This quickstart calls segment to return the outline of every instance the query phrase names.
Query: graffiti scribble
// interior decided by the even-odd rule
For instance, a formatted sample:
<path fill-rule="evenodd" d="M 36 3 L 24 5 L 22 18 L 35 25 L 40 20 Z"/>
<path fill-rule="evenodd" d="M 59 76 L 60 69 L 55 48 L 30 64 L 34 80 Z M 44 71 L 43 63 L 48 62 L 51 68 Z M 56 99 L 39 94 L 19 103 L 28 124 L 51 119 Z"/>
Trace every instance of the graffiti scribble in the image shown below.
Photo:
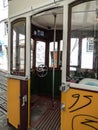
<path fill-rule="evenodd" d="M 80 123 L 83 124 L 93 128 L 96 130 L 98 130 L 98 128 L 94 128 L 96 127 L 91 124 L 94 123 L 98 123 L 98 121 L 88 119 L 84 119 L 86 120 Z"/>
<path fill-rule="evenodd" d="M 67 108 L 69 109 L 73 109 L 69 111 L 72 112 L 73 112 L 83 108 L 91 104 L 92 100 L 92 96 L 90 95 L 84 95 L 83 98 L 87 99 L 86 102 L 87 103 L 83 102 L 86 104 L 84 104 L 81 106 L 77 105 L 79 106 L 75 108 L 76 104 L 78 104 L 81 98 L 80 94 L 73 94 L 72 97 L 76 99 L 74 103 L 69 107 Z"/>
<path fill-rule="evenodd" d="M 78 114 L 80 115 L 75 115 L 72 119 L 72 130 L 77 130 L 77 127 L 81 129 L 82 130 L 84 127 L 85 125 L 86 129 L 86 130 L 90 130 L 88 129 L 92 128 L 92 130 L 98 130 L 98 118 L 90 115 Z"/>

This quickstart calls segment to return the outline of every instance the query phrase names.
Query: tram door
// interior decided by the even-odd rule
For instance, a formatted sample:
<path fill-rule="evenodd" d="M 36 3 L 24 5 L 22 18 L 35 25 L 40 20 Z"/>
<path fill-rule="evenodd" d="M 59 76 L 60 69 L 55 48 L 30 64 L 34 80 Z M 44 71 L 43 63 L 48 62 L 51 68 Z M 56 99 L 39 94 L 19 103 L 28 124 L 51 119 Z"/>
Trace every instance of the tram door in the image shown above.
<path fill-rule="evenodd" d="M 67 76 L 63 77 L 63 81 L 66 79 L 65 83 L 63 83 L 61 88 L 62 94 L 61 109 L 62 107 L 61 114 L 61 130 L 90 130 L 97 130 L 98 128 L 98 108 L 97 104 L 98 96 L 98 63 L 97 59 L 98 55 L 98 26 L 98 22 L 96 22 L 97 12 L 96 12 L 98 4 L 96 1 L 90 0 L 91 1 L 85 0 L 85 2 L 80 1 L 76 1 L 70 4 L 69 7 L 69 16 L 71 16 L 68 21 L 69 25 L 68 41 L 67 48 L 69 52 L 67 54 Z M 63 69 L 61 73 L 64 73 Z"/>
<path fill-rule="evenodd" d="M 13 126 L 19 130 L 27 130 L 28 124 L 28 95 L 27 97 L 28 93 L 28 81 L 13 79 L 14 78 L 10 78 L 9 80 L 8 78 L 8 122 Z"/>
<path fill-rule="evenodd" d="M 26 76 L 26 37 L 26 19 L 24 18 L 20 18 L 22 19 L 15 20 L 15 21 L 11 23 L 11 29 L 12 27 L 11 35 L 10 56 L 10 74 L 8 80 L 8 85 L 7 96 L 8 100 L 7 103 L 8 108 L 7 113 L 8 122 L 18 130 L 27 130 L 28 128 L 28 119 L 29 121 L 28 114 L 28 104 L 30 104 L 28 95 L 29 91 L 29 84 L 30 84 L 29 80 Z"/>

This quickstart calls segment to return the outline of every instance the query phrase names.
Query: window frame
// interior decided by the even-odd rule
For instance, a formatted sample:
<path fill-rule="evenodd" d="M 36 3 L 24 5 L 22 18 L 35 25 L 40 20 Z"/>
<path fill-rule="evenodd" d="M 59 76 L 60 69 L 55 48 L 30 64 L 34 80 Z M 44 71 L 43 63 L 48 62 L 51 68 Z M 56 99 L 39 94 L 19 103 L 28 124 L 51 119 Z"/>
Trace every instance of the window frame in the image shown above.
<path fill-rule="evenodd" d="M 67 61 L 66 71 L 66 75 L 69 76 L 70 74 L 70 66 L 71 68 L 70 63 L 70 53 L 71 39 L 71 29 L 72 15 L 72 9 L 73 7 L 86 2 L 95 1 L 93 0 L 86 0 L 82 1 L 84 0 L 78 0 L 80 1 L 77 0 L 69 4 L 68 9 L 68 27 L 67 40 L 67 51 L 68 49 L 67 53 L 67 57 L 66 61 Z M 78 65 L 79 66 L 72 66 L 75 67 L 80 67 L 81 68 L 80 64 L 81 66 L 81 53 L 78 57 L 79 62 Z M 82 42 L 82 38 L 80 37 L 78 37 L 81 42 Z M 80 51 L 81 47 L 81 45 L 79 48 Z M 93 60 L 93 62 L 94 62 L 94 61 Z"/>
<path fill-rule="evenodd" d="M 24 76 L 26 75 L 26 18 L 24 17 L 22 18 L 21 18 L 14 20 L 11 24 L 11 36 L 10 34 L 11 38 L 11 50 L 10 53 L 11 51 L 10 60 L 10 64 L 11 62 L 10 67 L 10 71 L 11 75 Z M 24 72 L 20 71 L 20 70 L 16 72 L 17 71 L 13 70 L 13 25 L 19 22 L 20 22 L 23 21 L 25 22 L 25 42 L 24 47 L 25 45 L 24 50 Z"/>
<path fill-rule="evenodd" d="M 34 37 L 31 38 L 35 41 L 34 42 L 33 45 L 34 43 L 33 54 L 33 61 L 31 67 L 31 69 L 34 68 L 32 69 L 36 68 L 36 49 L 37 41 L 40 41 L 45 43 L 45 65 L 47 65 L 47 58 L 46 60 L 47 54 L 47 43 L 46 39 L 38 36 Z"/>

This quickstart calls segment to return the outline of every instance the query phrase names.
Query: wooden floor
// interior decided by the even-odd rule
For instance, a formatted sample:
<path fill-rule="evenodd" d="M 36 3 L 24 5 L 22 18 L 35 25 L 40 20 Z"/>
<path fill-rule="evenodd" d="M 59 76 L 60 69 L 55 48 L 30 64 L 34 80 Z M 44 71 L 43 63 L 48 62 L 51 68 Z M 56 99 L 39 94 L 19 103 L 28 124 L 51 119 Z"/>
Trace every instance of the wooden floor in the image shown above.
<path fill-rule="evenodd" d="M 31 103 L 31 130 L 60 130 L 60 101 L 57 99 L 54 100 L 54 103 L 52 103 L 51 98 L 47 97 L 48 98 L 41 96 L 32 96 Z"/>

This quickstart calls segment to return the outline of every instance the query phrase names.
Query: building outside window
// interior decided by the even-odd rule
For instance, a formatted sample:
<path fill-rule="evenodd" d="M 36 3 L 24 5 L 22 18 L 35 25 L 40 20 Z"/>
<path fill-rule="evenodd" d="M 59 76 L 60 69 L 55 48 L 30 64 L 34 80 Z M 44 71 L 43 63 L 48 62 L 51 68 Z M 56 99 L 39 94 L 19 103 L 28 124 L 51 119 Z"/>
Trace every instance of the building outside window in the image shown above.
<path fill-rule="evenodd" d="M 5 22 L 4 25 L 5 35 L 9 34 L 8 33 L 8 22 Z"/>
<path fill-rule="evenodd" d="M 0 0 L 0 71 L 8 71 L 8 25 L 7 21 L 8 17 L 8 0 Z"/>
<path fill-rule="evenodd" d="M 8 0 L 3 0 L 3 6 L 4 8 L 8 6 Z"/>

